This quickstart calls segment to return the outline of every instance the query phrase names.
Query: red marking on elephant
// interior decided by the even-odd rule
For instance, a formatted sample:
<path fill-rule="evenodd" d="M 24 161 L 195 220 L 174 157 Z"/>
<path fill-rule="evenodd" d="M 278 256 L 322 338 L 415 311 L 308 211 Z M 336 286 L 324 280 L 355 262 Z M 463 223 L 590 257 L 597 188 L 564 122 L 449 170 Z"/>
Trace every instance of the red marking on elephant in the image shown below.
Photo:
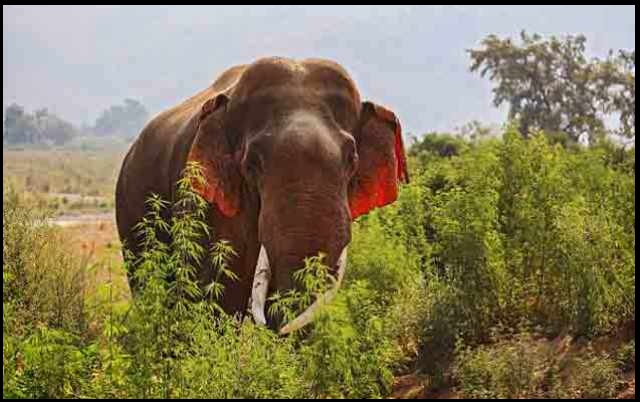
<path fill-rule="evenodd" d="M 398 191 L 398 187 L 395 173 L 390 166 L 384 165 L 378 168 L 373 181 L 365 182 L 360 184 L 356 192 L 349 201 L 350 208 L 352 219 L 356 219 L 357 217 L 367 213 L 372 209 L 390 204 L 397 199 Z"/>
<path fill-rule="evenodd" d="M 203 169 L 204 183 L 197 182 L 193 183 L 194 190 L 210 203 L 216 205 L 222 214 L 228 217 L 233 217 L 238 213 L 240 208 L 239 195 L 240 190 L 233 175 L 233 160 L 228 157 L 221 157 L 216 164 L 208 158 L 202 158 L 197 151 L 192 150 L 188 156 L 188 160 L 198 162 Z M 225 177 L 218 177 L 223 174 Z"/>
<path fill-rule="evenodd" d="M 353 220 L 361 215 L 365 214 L 374 208 L 385 206 L 395 201 L 398 195 L 398 181 L 408 183 L 409 179 L 401 132 L 401 126 L 395 114 L 384 107 L 376 106 L 376 115 L 386 121 L 394 123 L 395 129 L 393 135 L 394 146 L 393 151 L 373 156 L 376 160 L 375 172 L 362 175 L 355 191 L 350 197 L 349 204 Z"/>
<path fill-rule="evenodd" d="M 394 124 L 395 126 L 395 154 L 397 162 L 397 178 L 401 181 L 408 183 L 408 173 L 406 160 L 401 132 L 401 125 L 396 115 L 388 109 L 379 105 L 375 105 L 375 113 L 383 119 Z"/>

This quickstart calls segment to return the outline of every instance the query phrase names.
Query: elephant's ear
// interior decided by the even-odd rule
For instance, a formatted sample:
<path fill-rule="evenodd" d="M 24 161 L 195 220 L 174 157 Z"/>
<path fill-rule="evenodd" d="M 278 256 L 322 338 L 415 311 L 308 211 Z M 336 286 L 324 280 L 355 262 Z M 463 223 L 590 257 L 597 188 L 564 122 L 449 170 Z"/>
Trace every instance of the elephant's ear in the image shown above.
<path fill-rule="evenodd" d="M 363 102 L 360 120 L 354 134 L 359 159 L 358 168 L 350 183 L 349 190 L 349 203 L 352 219 L 367 213 L 374 208 L 384 206 L 391 203 L 397 199 L 399 181 L 408 182 L 408 175 L 402 138 L 400 122 L 393 112 L 379 105 L 369 102 Z"/>
<path fill-rule="evenodd" d="M 197 132 L 187 158 L 187 162 L 198 162 L 203 172 L 205 183 L 194 183 L 195 190 L 210 203 L 216 205 L 222 214 L 228 217 L 232 217 L 237 214 L 240 209 L 241 189 L 241 177 L 238 156 L 231 148 L 224 126 L 224 115 L 229 98 L 225 94 L 220 94 L 215 97 L 206 101 L 196 117 Z"/>

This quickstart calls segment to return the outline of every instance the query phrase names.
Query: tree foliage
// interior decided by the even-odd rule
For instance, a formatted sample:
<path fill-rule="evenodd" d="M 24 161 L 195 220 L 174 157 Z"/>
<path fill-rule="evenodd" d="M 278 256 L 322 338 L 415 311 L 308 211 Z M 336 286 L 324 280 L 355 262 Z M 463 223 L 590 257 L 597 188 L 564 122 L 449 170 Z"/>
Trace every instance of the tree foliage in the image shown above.
<path fill-rule="evenodd" d="M 7 107 L 5 115 L 3 138 L 3 143 L 8 144 L 40 144 L 44 143 L 54 145 L 62 145 L 67 143 L 79 134 L 77 129 L 70 123 L 51 113 L 46 109 L 37 110 L 32 114 L 26 113 L 23 107 L 14 103 Z"/>
<path fill-rule="evenodd" d="M 27 113 L 23 107 L 14 103 L 7 107 L 5 113 L 3 140 L 3 144 L 43 144 L 60 146 L 67 144 L 75 138 L 81 136 L 94 135 L 100 137 L 110 137 L 117 136 L 129 139 L 137 135 L 147 121 L 149 115 L 147 109 L 138 101 L 131 99 L 125 99 L 123 105 L 115 105 L 104 111 L 97 119 L 94 126 L 83 125 L 80 130 L 70 123 L 51 113 L 45 108 L 37 110 L 33 113 Z"/>
<path fill-rule="evenodd" d="M 96 121 L 93 130 L 97 136 L 133 136 L 137 135 L 147 121 L 149 114 L 146 108 L 139 101 L 127 98 L 122 105 L 114 105 L 103 111 Z"/>
<path fill-rule="evenodd" d="M 480 72 L 481 76 L 488 76 L 496 85 L 493 90 L 495 105 L 509 104 L 509 118 L 519 120 L 521 133 L 527 137 L 532 130 L 541 129 L 547 132 L 564 132 L 577 141 L 582 134 L 588 134 L 592 140 L 614 130 L 606 127 L 606 116 L 613 114 L 619 115 L 620 126 L 618 132 L 628 137 L 635 136 L 635 52 L 620 51 L 616 56 L 612 52 L 606 60 L 588 59 L 585 53 L 586 38 L 582 35 L 559 38 L 553 36 L 545 40 L 538 34 L 530 35 L 523 31 L 520 36 L 521 43 L 514 43 L 510 37 L 504 39 L 491 35 L 484 39 L 481 47 L 469 50 L 472 72 Z"/>

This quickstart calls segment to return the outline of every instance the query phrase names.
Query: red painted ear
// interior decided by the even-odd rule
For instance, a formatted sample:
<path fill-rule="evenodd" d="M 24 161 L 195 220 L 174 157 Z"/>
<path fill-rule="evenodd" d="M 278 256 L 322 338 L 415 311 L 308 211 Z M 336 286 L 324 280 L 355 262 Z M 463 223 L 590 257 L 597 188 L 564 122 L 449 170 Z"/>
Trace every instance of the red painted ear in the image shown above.
<path fill-rule="evenodd" d="M 228 97 L 222 93 L 214 98 L 208 100 L 203 104 L 197 118 L 197 132 L 186 160 L 198 162 L 202 169 L 206 184 L 194 183 L 195 190 L 210 203 L 216 205 L 222 214 L 228 217 L 236 215 L 240 209 L 241 177 L 238 159 L 229 145 L 225 133 L 222 120 L 222 116 L 226 108 Z"/>
<path fill-rule="evenodd" d="M 364 102 L 359 125 L 354 135 L 359 156 L 358 168 L 350 184 L 349 191 L 349 202 L 352 219 L 367 213 L 373 208 L 385 206 L 393 202 L 397 199 L 399 180 L 408 183 L 408 174 L 401 132 L 401 127 L 399 121 L 393 112 L 383 107 L 370 102 Z"/>

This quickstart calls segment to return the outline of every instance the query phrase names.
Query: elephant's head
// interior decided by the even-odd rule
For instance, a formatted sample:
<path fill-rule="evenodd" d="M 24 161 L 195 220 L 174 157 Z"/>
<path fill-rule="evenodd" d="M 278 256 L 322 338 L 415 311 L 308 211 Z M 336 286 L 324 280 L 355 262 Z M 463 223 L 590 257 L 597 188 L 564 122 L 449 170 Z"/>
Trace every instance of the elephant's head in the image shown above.
<path fill-rule="evenodd" d="M 304 258 L 323 252 L 326 256 L 324 261 L 338 280 L 342 278 L 346 263 L 346 249 L 350 241 L 352 220 L 376 207 L 387 205 L 397 198 L 398 182 L 408 180 L 399 121 L 393 112 L 371 102 L 362 102 L 356 86 L 345 70 L 334 62 L 323 60 L 307 60 L 300 62 L 278 58 L 261 59 L 246 67 L 235 83 L 230 84 L 228 90 L 204 102 L 197 119 L 199 126 L 189 157 L 204 165 L 207 186 L 198 190 L 227 217 L 232 218 L 243 209 L 255 209 L 260 249 L 252 295 L 252 313 L 257 322 L 265 323 L 265 299 L 270 292 L 294 288 L 292 273 L 303 265 Z M 284 333 L 306 324 L 317 304 L 280 330 Z M 277 328 L 281 323 L 270 320 L 269 325 Z"/>

